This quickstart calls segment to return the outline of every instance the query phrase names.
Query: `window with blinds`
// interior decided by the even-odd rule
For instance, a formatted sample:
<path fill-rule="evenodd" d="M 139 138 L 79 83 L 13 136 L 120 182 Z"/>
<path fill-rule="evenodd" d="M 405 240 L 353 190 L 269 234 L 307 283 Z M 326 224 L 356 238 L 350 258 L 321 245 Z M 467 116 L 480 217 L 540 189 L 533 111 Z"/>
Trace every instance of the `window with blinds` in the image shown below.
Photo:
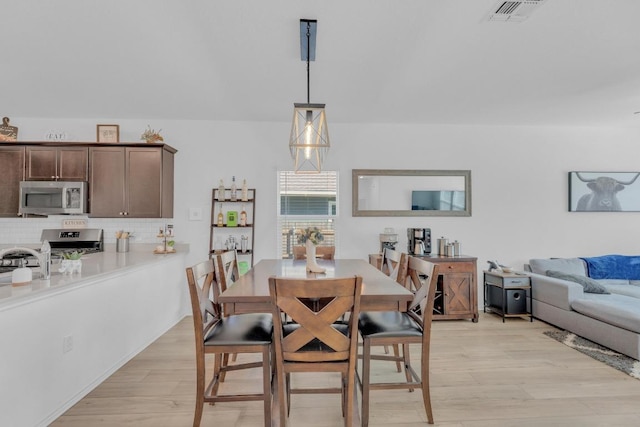
<path fill-rule="evenodd" d="M 336 246 L 335 226 L 338 215 L 338 175 L 336 171 L 325 171 L 315 174 L 302 174 L 291 171 L 278 171 L 278 201 L 277 205 L 278 213 L 278 252 L 284 258 L 292 258 L 293 245 L 298 245 L 298 237 L 301 229 L 309 227 L 318 227 L 325 238 L 321 244 Z"/>

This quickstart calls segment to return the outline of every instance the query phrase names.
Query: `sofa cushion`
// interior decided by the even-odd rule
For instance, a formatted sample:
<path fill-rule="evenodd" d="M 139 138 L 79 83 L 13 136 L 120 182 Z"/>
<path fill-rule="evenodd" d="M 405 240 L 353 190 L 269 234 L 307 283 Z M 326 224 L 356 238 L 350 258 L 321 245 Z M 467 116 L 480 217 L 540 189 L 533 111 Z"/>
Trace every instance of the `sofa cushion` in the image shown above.
<path fill-rule="evenodd" d="M 636 298 L 638 301 L 637 303 L 640 307 L 640 287 L 627 284 L 605 284 L 606 288 L 610 293 L 615 294 L 624 295 Z"/>
<path fill-rule="evenodd" d="M 579 258 L 558 258 L 554 259 L 531 259 L 529 263 L 532 272 L 537 274 L 546 275 L 546 270 L 551 270 L 560 271 L 569 274 L 574 274 L 586 276 L 586 264 Z"/>
<path fill-rule="evenodd" d="M 608 294 L 610 293 L 605 286 L 592 279 L 582 275 L 576 274 L 568 274 L 561 271 L 551 270 L 547 270 L 545 275 L 552 277 L 560 279 L 567 280 L 577 283 L 583 286 L 584 292 L 589 293 Z"/>
<path fill-rule="evenodd" d="M 571 303 L 572 309 L 579 313 L 610 324 L 616 326 L 629 330 L 636 333 L 640 333 L 640 306 L 637 299 L 628 296 L 612 294 L 608 295 L 585 294 L 585 298 L 576 300 Z"/>

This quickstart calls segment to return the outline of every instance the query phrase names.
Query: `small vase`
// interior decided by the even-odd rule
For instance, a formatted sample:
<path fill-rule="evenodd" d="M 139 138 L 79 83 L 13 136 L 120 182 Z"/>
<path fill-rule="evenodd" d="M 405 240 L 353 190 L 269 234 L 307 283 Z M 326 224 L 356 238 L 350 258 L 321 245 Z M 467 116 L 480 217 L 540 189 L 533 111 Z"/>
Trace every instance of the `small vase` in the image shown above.
<path fill-rule="evenodd" d="M 306 246 L 306 268 L 308 272 L 319 273 L 323 273 L 327 270 L 318 265 L 316 261 L 316 245 L 311 242 L 308 238 L 305 244 Z"/>

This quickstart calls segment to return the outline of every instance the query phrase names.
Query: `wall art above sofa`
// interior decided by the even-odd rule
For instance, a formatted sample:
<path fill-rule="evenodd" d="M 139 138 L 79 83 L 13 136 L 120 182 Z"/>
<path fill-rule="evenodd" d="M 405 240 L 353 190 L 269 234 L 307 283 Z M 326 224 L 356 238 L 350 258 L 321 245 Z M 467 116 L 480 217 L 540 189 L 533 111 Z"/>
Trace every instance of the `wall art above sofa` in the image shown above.
<path fill-rule="evenodd" d="M 640 212 L 640 182 L 639 178 L 640 172 L 569 172 L 569 212 Z"/>

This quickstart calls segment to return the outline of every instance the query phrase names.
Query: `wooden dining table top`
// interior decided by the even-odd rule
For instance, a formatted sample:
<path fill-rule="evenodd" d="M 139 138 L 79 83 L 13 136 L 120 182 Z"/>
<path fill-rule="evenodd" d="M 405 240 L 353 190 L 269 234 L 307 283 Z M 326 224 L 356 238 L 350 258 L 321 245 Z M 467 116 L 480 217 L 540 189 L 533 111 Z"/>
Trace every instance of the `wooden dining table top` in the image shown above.
<path fill-rule="evenodd" d="M 317 260 L 318 265 L 326 269 L 326 273 L 307 273 L 305 260 L 279 259 L 263 259 L 242 276 L 220 295 L 219 302 L 225 304 L 225 312 L 229 314 L 253 312 L 267 312 L 271 311 L 268 279 L 272 277 L 303 278 L 326 278 L 347 277 L 357 275 L 362 277 L 363 281 L 361 297 L 361 311 L 384 311 L 389 310 L 406 311 L 409 304 L 413 298 L 413 293 L 364 260 L 354 259 Z"/>

